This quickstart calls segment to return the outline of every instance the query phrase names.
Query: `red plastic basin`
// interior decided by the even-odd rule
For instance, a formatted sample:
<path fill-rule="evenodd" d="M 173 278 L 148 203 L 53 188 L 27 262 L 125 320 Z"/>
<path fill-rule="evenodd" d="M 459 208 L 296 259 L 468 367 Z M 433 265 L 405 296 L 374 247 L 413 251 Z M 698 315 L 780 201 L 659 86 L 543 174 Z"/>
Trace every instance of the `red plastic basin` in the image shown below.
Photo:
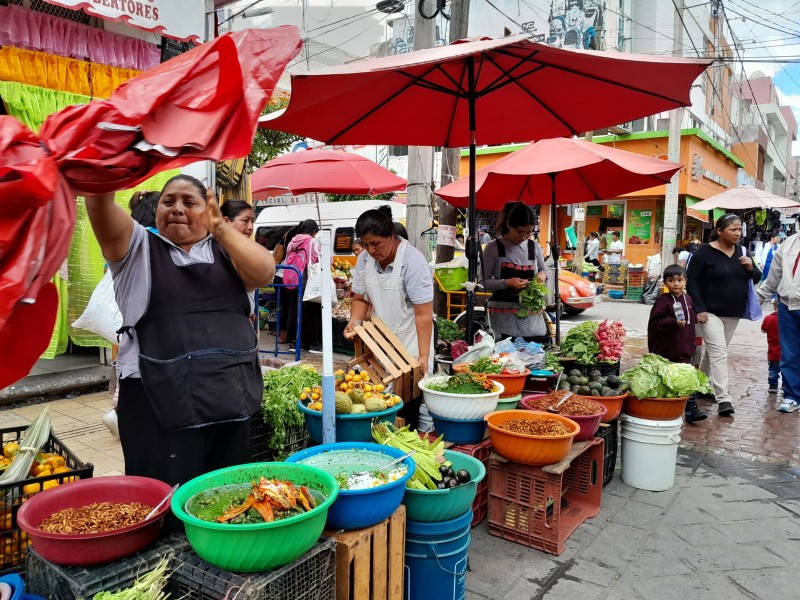
<path fill-rule="evenodd" d="M 75 481 L 38 493 L 26 501 L 19 509 L 17 518 L 18 524 L 27 534 L 37 553 L 44 559 L 57 564 L 75 566 L 87 566 L 111 563 L 136 553 L 153 543 L 160 535 L 165 515 L 170 509 L 170 503 L 166 502 L 156 515 L 148 521 L 124 528 L 106 532 L 83 534 L 61 534 L 44 532 L 38 528 L 43 519 L 64 508 L 78 508 L 96 502 L 131 503 L 140 502 L 155 507 L 172 488 L 165 483 L 151 478 L 128 476 L 109 476 Z"/>

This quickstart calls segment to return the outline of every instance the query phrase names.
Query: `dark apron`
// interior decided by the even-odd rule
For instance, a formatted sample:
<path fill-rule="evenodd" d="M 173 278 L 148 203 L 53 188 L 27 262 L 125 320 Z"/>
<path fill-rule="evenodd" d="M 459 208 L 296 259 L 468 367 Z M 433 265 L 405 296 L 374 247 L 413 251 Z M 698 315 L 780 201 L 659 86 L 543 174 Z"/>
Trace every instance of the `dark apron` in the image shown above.
<path fill-rule="evenodd" d="M 247 293 L 231 262 L 217 242 L 211 241 L 214 262 L 177 267 L 170 256 L 170 245 L 155 235 L 149 235 L 151 282 L 150 300 L 146 313 L 135 326 L 140 350 L 140 373 L 147 398 L 161 426 L 168 431 L 248 418 L 259 410 L 263 393 L 257 341 L 249 316 L 251 311 Z"/>
<path fill-rule="evenodd" d="M 520 265 L 505 259 L 506 251 L 504 244 L 498 240 L 497 242 L 498 254 L 500 261 L 500 279 L 521 278 L 529 281 L 535 278 L 537 272 L 537 268 L 535 264 L 528 266 Z M 490 301 L 497 302 L 506 302 L 519 303 L 519 294 L 517 290 L 502 289 L 494 292 L 490 298 Z M 535 261 L 535 245 L 532 240 L 528 240 L 528 261 Z"/>

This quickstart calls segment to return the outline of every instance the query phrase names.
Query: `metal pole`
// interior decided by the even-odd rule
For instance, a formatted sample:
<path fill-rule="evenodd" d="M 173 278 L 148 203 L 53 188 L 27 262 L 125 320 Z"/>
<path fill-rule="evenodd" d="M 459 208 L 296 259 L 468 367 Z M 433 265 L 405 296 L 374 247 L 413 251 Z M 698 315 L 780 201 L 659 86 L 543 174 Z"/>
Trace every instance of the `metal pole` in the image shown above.
<path fill-rule="evenodd" d="M 551 184 L 551 254 L 554 260 L 554 296 L 556 323 L 555 344 L 560 346 L 560 322 L 561 304 L 559 286 L 559 263 L 560 249 L 558 245 L 557 220 L 556 191 L 556 177 L 557 173 L 549 173 Z"/>
<path fill-rule="evenodd" d="M 476 97 L 473 89 L 475 85 L 474 60 L 471 56 L 467 62 L 469 94 L 468 99 L 470 137 L 469 154 L 469 177 L 468 236 L 466 240 L 466 254 L 468 261 L 468 281 L 477 282 L 477 262 L 479 242 L 476 237 L 476 155 L 477 151 L 476 144 Z M 468 344 L 472 344 L 474 331 L 474 313 L 475 295 L 474 290 L 468 290 L 466 300 L 467 304 L 466 311 L 467 318 L 466 337 Z"/>
<path fill-rule="evenodd" d="M 331 232 L 327 230 L 321 230 L 319 234 L 321 245 L 320 267 L 321 271 L 322 329 L 322 336 L 323 354 L 321 383 L 323 408 L 322 412 L 323 434 L 323 443 L 334 443 L 336 439 L 335 400 L 335 381 L 333 371 L 332 326 L 332 308 L 330 303 L 332 279 L 330 266 L 332 253 L 331 244 Z"/>
<path fill-rule="evenodd" d="M 673 259 L 672 252 L 676 244 L 678 215 L 680 172 L 675 172 L 666 188 L 662 239 L 661 260 L 662 270 L 672 263 Z M 681 124 L 683 116 L 683 107 L 670 110 L 669 123 L 668 152 L 668 161 L 680 163 L 681 131 Z M 683 35 L 683 28 L 681 20 L 684 4 L 684 0 L 675 0 L 675 11 L 673 23 L 673 55 L 680 57 L 682 53 Z"/>

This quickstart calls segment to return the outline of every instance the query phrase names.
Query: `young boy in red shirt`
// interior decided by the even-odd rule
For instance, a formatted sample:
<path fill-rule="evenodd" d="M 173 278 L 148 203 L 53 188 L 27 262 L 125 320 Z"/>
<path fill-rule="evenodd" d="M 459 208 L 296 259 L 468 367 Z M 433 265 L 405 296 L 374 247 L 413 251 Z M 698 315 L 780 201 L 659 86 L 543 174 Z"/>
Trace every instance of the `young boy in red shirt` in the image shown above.
<path fill-rule="evenodd" d="M 768 385 L 770 394 L 777 394 L 780 375 L 780 365 L 781 353 L 779 335 L 778 312 L 778 302 L 777 298 L 773 300 L 773 313 L 765 316 L 762 322 L 761 330 L 767 334 L 768 348 L 767 356 L 768 362 Z"/>
<path fill-rule="evenodd" d="M 686 281 L 686 271 L 678 265 L 670 265 L 664 270 L 663 281 L 669 292 L 660 294 L 651 310 L 648 325 L 648 351 L 661 356 L 675 363 L 690 363 L 695 354 L 695 339 L 697 318 L 693 306 L 692 298 L 685 293 Z M 688 400 L 685 412 L 685 419 L 688 424 L 707 419 L 706 413 L 698 408 L 696 400 L 693 396 Z"/>

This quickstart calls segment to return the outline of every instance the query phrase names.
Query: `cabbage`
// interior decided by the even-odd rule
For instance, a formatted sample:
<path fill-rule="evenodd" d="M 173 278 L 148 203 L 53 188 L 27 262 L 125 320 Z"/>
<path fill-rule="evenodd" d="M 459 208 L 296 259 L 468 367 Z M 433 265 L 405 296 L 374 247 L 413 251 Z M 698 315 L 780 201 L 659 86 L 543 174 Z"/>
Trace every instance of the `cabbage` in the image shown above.
<path fill-rule="evenodd" d="M 635 367 L 624 372 L 620 378 L 630 386 L 632 394 L 639 398 L 670 398 L 688 396 L 697 393 L 711 393 L 712 390 L 706 375 L 691 365 L 682 363 L 672 363 L 659 355 L 651 354 L 646 354 Z"/>

